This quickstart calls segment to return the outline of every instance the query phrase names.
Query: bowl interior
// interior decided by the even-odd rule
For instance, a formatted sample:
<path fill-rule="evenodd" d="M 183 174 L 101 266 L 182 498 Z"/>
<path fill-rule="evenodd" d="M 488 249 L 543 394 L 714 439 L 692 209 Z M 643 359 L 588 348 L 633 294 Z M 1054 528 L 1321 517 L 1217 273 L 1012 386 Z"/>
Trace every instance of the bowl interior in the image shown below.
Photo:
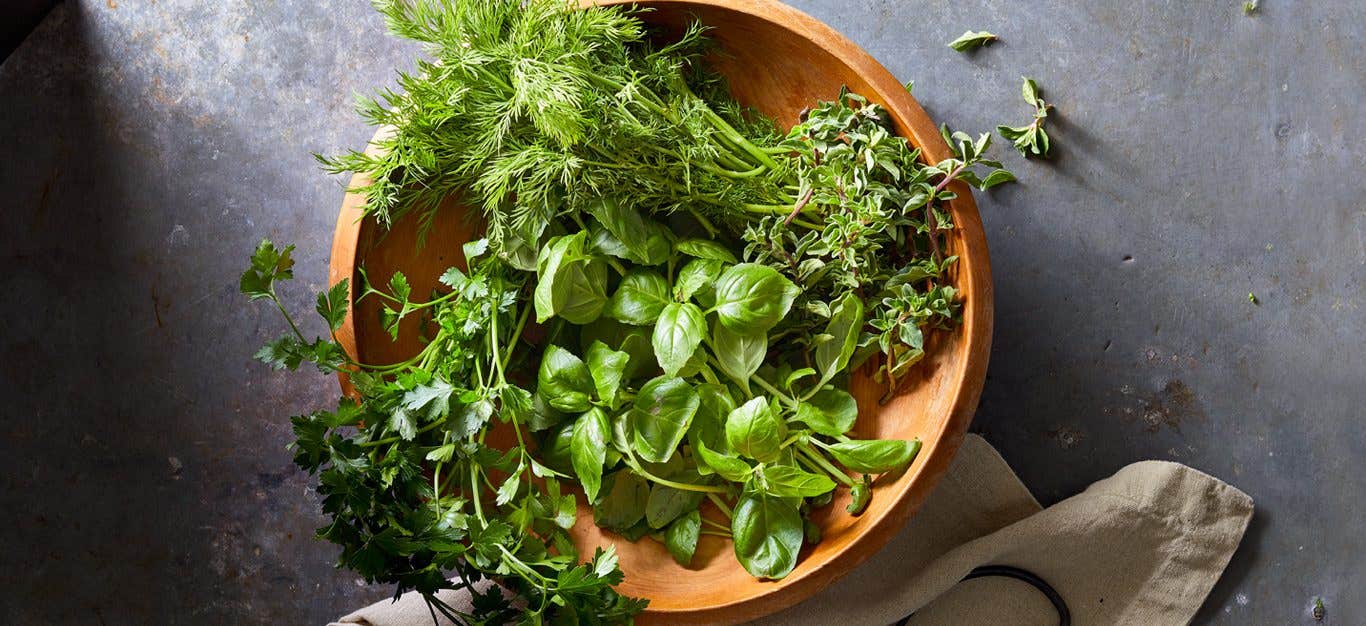
<path fill-rule="evenodd" d="M 646 538 L 634 543 L 594 526 L 590 508 L 581 503 L 574 533 L 581 552 L 591 554 L 595 547 L 615 544 L 625 576 L 620 592 L 651 600 L 643 621 L 668 624 L 733 622 L 768 614 L 808 597 L 881 547 L 905 522 L 945 471 L 975 408 L 985 371 L 991 321 L 991 295 L 985 243 L 969 190 L 958 184 L 959 199 L 952 202 L 955 225 L 949 245 L 960 258 L 953 281 L 964 294 L 963 324 L 956 331 L 931 334 L 927 359 L 913 371 L 890 402 L 879 404 L 883 386 L 873 381 L 867 368 L 856 374 L 851 390 L 861 407 L 855 432 L 861 437 L 922 439 L 924 446 L 907 473 L 878 480 L 870 507 L 858 518 L 844 513 L 848 492 L 840 489 L 833 503 L 814 516 L 822 528 L 822 543 L 805 549 L 796 570 L 782 581 L 755 581 L 734 560 L 729 540 L 703 535 L 692 567 L 677 566 L 662 545 Z M 899 132 L 913 141 L 933 162 L 950 155 L 933 123 L 889 72 L 833 30 L 786 6 L 765 0 L 726 4 L 721 0 L 649 0 L 636 3 L 651 9 L 642 19 L 669 30 L 696 18 L 708 26 L 723 51 L 712 59 L 715 69 L 727 77 L 735 97 L 788 127 L 813 101 L 835 98 L 842 85 L 888 107 Z M 402 220 L 385 234 L 372 220 L 358 220 L 363 199 L 350 193 L 344 203 L 334 245 L 331 282 L 353 276 L 362 263 L 375 280 L 385 280 L 395 269 L 404 271 L 417 294 L 436 288 L 438 275 L 451 265 L 464 266 L 460 245 L 477 230 L 453 198 L 438 216 L 424 246 L 418 247 L 416 220 Z M 406 322 L 396 343 L 380 327 L 378 303 L 368 300 L 355 307 L 340 334 L 346 348 L 364 362 L 395 362 L 419 350 L 415 319 Z"/>

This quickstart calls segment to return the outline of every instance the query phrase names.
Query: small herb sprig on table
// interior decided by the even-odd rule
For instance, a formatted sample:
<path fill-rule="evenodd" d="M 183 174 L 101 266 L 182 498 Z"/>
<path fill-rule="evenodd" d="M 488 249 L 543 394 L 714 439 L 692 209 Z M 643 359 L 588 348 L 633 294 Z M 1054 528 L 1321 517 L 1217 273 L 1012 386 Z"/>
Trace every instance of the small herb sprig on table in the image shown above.
<path fill-rule="evenodd" d="M 1022 98 L 1035 109 L 1033 121 L 1022 127 L 997 126 L 997 132 L 1005 139 L 1011 141 L 1020 154 L 1025 157 L 1036 156 L 1048 157 L 1051 148 L 1050 139 L 1044 128 L 1044 122 L 1052 106 L 1044 101 L 1040 96 L 1040 92 L 1034 80 L 1027 77 L 1022 79 Z"/>

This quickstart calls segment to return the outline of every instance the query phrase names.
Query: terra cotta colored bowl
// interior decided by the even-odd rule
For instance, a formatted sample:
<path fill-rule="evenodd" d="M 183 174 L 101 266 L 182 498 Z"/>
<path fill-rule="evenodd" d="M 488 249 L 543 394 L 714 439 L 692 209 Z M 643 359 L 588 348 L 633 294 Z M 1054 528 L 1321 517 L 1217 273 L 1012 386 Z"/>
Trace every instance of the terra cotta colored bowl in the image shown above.
<path fill-rule="evenodd" d="M 924 446 L 907 472 L 877 481 L 870 507 L 857 518 L 844 513 L 848 490 L 840 489 L 832 504 L 814 516 L 822 528 L 822 542 L 803 550 L 797 569 L 781 581 L 755 581 L 735 560 L 728 540 L 704 534 L 690 569 L 676 564 L 661 544 L 648 539 L 633 543 L 594 526 L 590 507 L 581 503 L 574 534 L 581 553 L 592 554 L 594 547 L 615 543 L 625 578 L 618 591 L 651 601 L 641 623 L 672 624 L 731 623 L 766 615 L 806 599 L 868 558 L 893 536 L 925 500 L 950 464 L 976 408 L 986 371 L 992 327 L 992 291 L 987 246 L 979 216 L 967 186 L 955 182 L 958 198 L 950 203 L 955 227 L 949 234 L 952 253 L 959 256 L 952 280 L 964 297 L 961 327 L 930 335 L 927 356 L 889 401 L 880 405 L 881 385 L 872 380 L 869 365 L 855 374 L 851 391 L 860 402 L 856 435 L 867 438 L 920 438 Z M 735 98 L 787 126 L 795 122 L 800 110 L 821 99 L 835 99 L 842 85 L 888 108 L 897 131 L 921 148 L 929 163 L 951 156 L 934 123 L 893 75 L 865 52 L 825 24 L 774 0 L 640 0 L 635 4 L 652 9 L 641 18 L 669 30 L 696 19 L 712 28 L 710 34 L 726 52 L 713 58 L 713 67 L 728 78 Z M 463 208 L 452 198 L 439 214 L 424 246 L 416 246 L 416 220 L 402 220 L 386 233 L 371 219 L 362 219 L 363 197 L 349 193 L 343 202 L 334 237 L 329 282 L 348 278 L 357 285 L 356 269 L 363 264 L 371 276 L 386 276 L 399 269 L 409 277 L 414 293 L 429 293 L 446 267 L 464 264 L 460 244 L 472 237 L 471 221 L 462 219 Z M 400 361 L 421 349 L 415 327 L 405 327 L 395 343 L 380 326 L 377 301 L 355 302 L 339 336 L 345 349 L 360 362 L 380 363 Z M 601 0 L 582 4 L 622 4 L 621 0 Z"/>

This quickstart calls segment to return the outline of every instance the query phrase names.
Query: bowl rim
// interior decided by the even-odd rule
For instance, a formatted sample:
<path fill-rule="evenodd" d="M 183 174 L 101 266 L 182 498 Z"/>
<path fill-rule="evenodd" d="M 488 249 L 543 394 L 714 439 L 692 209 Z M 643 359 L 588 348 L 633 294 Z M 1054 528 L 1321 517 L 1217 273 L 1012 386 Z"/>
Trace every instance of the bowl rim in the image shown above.
<path fill-rule="evenodd" d="M 949 202 L 961 249 L 956 285 L 965 296 L 961 331 L 965 354 L 949 375 L 945 395 L 952 395 L 947 417 L 938 433 L 924 433 L 922 448 L 909 472 L 911 478 L 896 492 L 881 494 L 895 501 L 842 549 L 817 562 L 808 554 L 805 568 L 751 596 L 699 607 L 646 609 L 637 619 L 642 623 L 732 623 L 775 613 L 807 599 L 846 574 L 884 547 L 926 500 L 953 460 L 976 410 L 984 384 L 992 337 L 994 297 L 988 248 L 981 219 L 969 187 L 960 180 L 949 184 L 958 197 Z M 710 6 L 744 14 L 773 24 L 824 49 L 868 83 L 872 93 L 861 93 L 889 110 L 899 133 L 912 141 L 932 163 L 953 156 L 933 121 L 910 93 L 881 63 L 833 28 L 799 10 L 775 0 L 579 0 L 580 7 L 638 4 L 644 6 L 677 5 Z M 363 174 L 353 175 L 338 215 L 329 265 L 329 287 L 346 278 L 354 281 L 364 227 L 365 196 L 350 191 L 369 182 Z M 358 350 L 354 318 L 355 294 L 352 290 L 347 316 L 336 336 L 344 351 L 354 356 Z M 365 149 L 369 154 L 378 149 L 376 143 L 392 130 L 380 127 Z M 351 391 L 345 374 L 338 376 L 344 394 Z"/>

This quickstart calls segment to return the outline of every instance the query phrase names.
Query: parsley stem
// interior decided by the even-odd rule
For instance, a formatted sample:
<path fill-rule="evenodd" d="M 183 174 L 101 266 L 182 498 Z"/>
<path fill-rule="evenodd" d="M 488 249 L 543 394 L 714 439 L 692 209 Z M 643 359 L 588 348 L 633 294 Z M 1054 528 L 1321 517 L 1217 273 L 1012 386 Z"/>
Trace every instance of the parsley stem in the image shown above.
<path fill-rule="evenodd" d="M 293 332 L 300 342 L 306 343 L 305 339 L 292 318 L 292 317 L 285 308 L 279 298 L 275 294 L 273 284 L 269 293 L 271 299 L 282 314 Z"/>
<path fill-rule="evenodd" d="M 394 443 L 400 441 L 403 437 L 396 435 L 387 438 L 365 442 L 360 444 L 363 447 L 374 447 Z M 437 420 L 426 425 L 416 430 L 414 434 L 422 434 L 430 431 L 444 424 L 444 420 Z"/>
<path fill-rule="evenodd" d="M 524 305 L 513 333 L 506 348 L 506 351 L 503 357 L 503 368 L 506 369 L 527 322 L 532 307 Z"/>

